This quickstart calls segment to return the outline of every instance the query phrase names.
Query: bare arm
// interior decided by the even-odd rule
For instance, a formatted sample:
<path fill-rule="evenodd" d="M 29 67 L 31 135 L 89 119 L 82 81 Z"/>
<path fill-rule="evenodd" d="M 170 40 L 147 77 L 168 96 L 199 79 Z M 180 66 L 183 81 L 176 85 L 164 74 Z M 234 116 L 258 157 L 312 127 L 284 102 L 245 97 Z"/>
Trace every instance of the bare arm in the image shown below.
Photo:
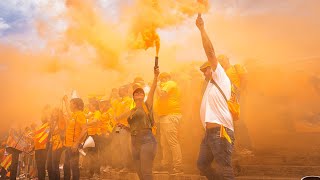
<path fill-rule="evenodd" d="M 200 17 L 202 16 L 198 16 L 197 21 L 196 19 L 196 24 L 199 29 L 201 34 L 203 47 L 204 49 L 209 62 L 210 62 L 212 69 L 215 70 L 217 66 L 218 62 L 216 56 L 215 57 L 215 52 L 212 44 L 204 28 L 204 23 L 202 18 Z"/>
<path fill-rule="evenodd" d="M 119 115 L 120 116 L 115 117 L 115 119 L 117 122 L 122 119 L 128 118 L 129 117 L 131 112 L 130 108 L 127 108 L 123 111 L 125 112 Z"/>
<path fill-rule="evenodd" d="M 159 72 L 159 68 L 158 68 L 154 70 L 154 77 L 152 85 L 149 93 L 148 96 L 146 103 L 150 108 L 151 106 L 152 108 L 154 95 L 157 85 Z"/>

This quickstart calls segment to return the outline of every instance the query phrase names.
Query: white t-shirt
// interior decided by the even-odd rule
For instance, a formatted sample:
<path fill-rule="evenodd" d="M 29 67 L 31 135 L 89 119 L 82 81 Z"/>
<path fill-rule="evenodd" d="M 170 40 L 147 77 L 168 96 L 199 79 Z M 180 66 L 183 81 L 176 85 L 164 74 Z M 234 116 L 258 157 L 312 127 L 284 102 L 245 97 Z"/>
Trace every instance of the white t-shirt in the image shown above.
<path fill-rule="evenodd" d="M 203 126 L 206 127 L 206 122 L 219 124 L 224 126 L 233 131 L 234 131 L 233 120 L 226 101 L 223 96 L 218 89 L 213 83 L 209 82 L 203 95 L 202 102 L 200 110 L 200 115 Z M 218 85 L 221 88 L 225 95 L 228 100 L 230 99 L 231 95 L 231 84 L 229 79 L 221 65 L 218 63 L 217 67 L 215 71 L 212 71 L 212 78 Z"/>

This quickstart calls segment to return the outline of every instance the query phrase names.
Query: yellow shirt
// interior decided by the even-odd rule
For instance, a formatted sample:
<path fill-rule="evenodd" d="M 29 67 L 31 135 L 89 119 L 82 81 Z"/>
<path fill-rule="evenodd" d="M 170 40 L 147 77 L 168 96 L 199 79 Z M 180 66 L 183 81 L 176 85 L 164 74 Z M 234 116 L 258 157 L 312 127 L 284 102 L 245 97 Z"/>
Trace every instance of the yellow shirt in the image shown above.
<path fill-rule="evenodd" d="M 65 142 L 64 141 L 62 138 L 65 138 L 63 137 L 65 132 L 66 124 L 64 117 L 60 116 L 62 117 L 59 117 L 58 126 L 57 125 L 52 135 L 52 149 L 55 150 L 56 150 L 63 147 Z"/>
<path fill-rule="evenodd" d="M 101 130 L 100 128 L 101 124 L 100 126 L 101 120 L 101 113 L 98 109 L 98 111 L 95 111 L 91 117 L 89 118 L 87 123 L 89 124 L 90 123 L 95 120 L 99 121 L 97 122 L 92 125 L 88 126 L 88 133 L 89 137 L 91 135 L 101 135 Z"/>
<path fill-rule="evenodd" d="M 238 88 L 240 88 L 241 87 L 241 83 L 240 79 L 241 75 L 243 75 L 247 74 L 247 71 L 244 66 L 239 65 L 241 64 L 237 64 L 232 66 L 226 70 L 226 73 L 232 83 L 233 84 Z"/>
<path fill-rule="evenodd" d="M 112 108 L 115 109 L 117 108 L 119 101 L 120 103 L 120 98 L 111 98 L 111 100 L 110 100 Z"/>
<path fill-rule="evenodd" d="M 133 99 L 128 96 L 127 96 L 123 98 L 118 102 L 116 110 L 116 116 L 118 116 L 122 115 L 122 114 L 130 111 L 130 107 L 132 106 L 133 100 Z M 123 117 L 122 119 L 118 120 L 118 124 L 119 123 L 123 125 L 128 126 L 127 117 Z"/>
<path fill-rule="evenodd" d="M 78 111 L 73 113 L 72 114 L 71 119 L 68 121 L 66 129 L 65 146 L 68 147 L 72 147 L 75 142 L 76 142 L 80 135 L 82 131 L 82 127 L 86 122 L 86 118 L 84 112 L 80 111 Z"/>
<path fill-rule="evenodd" d="M 101 132 L 104 134 L 108 132 L 110 133 L 112 132 L 115 125 L 116 124 L 114 118 L 114 112 L 113 108 L 110 108 L 109 110 L 103 113 L 102 112 L 101 120 L 101 124 L 100 129 L 101 127 Z"/>
<path fill-rule="evenodd" d="M 60 132 L 61 131 L 57 128 L 54 132 L 52 136 L 52 149 L 55 150 L 59 149 L 59 148 L 63 147 L 63 141 L 61 139 Z"/>
<path fill-rule="evenodd" d="M 167 94 L 167 96 L 163 97 L 159 97 L 158 101 L 157 112 L 158 110 L 158 115 L 161 116 L 171 114 L 180 114 L 181 112 L 181 103 L 180 92 L 176 83 L 177 82 L 172 81 L 168 81 L 164 83 L 163 83 L 160 85 L 161 91 L 165 91 Z"/>

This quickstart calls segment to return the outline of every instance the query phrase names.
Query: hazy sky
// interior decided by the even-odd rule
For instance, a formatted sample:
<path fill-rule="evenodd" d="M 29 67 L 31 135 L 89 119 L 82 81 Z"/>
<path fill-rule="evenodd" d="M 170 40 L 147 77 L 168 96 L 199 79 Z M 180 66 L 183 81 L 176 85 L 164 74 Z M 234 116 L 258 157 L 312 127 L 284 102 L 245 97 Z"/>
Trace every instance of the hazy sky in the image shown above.
<path fill-rule="evenodd" d="M 6 43 L 13 44 L 22 48 L 26 48 L 30 47 L 35 48 L 40 48 L 44 46 L 43 38 L 39 37 L 35 24 L 39 19 L 50 21 L 50 30 L 53 33 L 61 33 L 66 29 L 67 23 L 61 18 L 58 17 L 65 12 L 64 0 L 2 0 L 0 3 L 0 43 Z M 293 18 L 297 18 L 297 21 L 305 20 L 313 22 L 319 26 L 319 18 L 320 2 L 317 0 L 280 0 L 282 1 L 274 0 L 210 0 L 211 8 L 210 16 L 221 14 L 226 17 L 231 18 L 235 16 L 239 17 L 254 17 L 258 16 L 283 17 L 289 16 Z M 133 0 L 97 0 L 103 11 L 105 17 L 111 18 L 116 22 L 119 14 L 119 7 L 124 4 L 129 4 Z M 164 30 L 162 38 L 174 38 L 175 32 L 171 30 Z M 179 28 L 182 30 L 191 24 L 187 22 Z"/>

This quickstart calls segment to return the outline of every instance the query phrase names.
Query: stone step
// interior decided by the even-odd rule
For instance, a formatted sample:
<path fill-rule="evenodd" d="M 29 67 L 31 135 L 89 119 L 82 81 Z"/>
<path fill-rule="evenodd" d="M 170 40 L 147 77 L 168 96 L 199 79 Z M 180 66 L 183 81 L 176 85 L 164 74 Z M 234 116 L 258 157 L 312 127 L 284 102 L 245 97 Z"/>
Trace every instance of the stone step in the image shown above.
<path fill-rule="evenodd" d="M 153 177 L 154 180 L 206 180 L 206 177 L 200 176 L 201 175 L 187 174 L 179 175 L 159 174 L 154 174 Z M 286 175 L 278 176 L 274 176 L 259 175 L 255 176 L 240 176 L 236 177 L 236 180 L 300 180 L 302 176 L 284 176 Z M 136 173 L 125 173 L 113 172 L 111 173 L 107 173 L 102 176 L 101 179 L 110 180 L 139 180 L 139 179 Z"/>
<path fill-rule="evenodd" d="M 301 180 L 301 178 L 295 177 L 278 177 L 262 176 L 240 176 L 236 177 L 236 180 Z"/>
<path fill-rule="evenodd" d="M 189 174 L 177 175 L 170 175 L 166 173 L 162 173 L 164 174 L 154 174 L 153 176 L 153 180 L 206 180 L 206 178 L 198 175 Z M 110 172 L 112 173 L 107 173 L 103 174 L 102 178 L 104 179 L 121 180 L 139 180 L 139 178 L 137 174 L 135 173 L 128 173 Z"/>
<path fill-rule="evenodd" d="M 273 177 L 277 176 L 292 177 L 302 177 L 310 175 L 320 175 L 320 166 L 293 166 L 273 165 L 242 165 L 241 167 L 240 165 L 240 170 L 239 175 L 242 176 L 269 176 Z"/>

